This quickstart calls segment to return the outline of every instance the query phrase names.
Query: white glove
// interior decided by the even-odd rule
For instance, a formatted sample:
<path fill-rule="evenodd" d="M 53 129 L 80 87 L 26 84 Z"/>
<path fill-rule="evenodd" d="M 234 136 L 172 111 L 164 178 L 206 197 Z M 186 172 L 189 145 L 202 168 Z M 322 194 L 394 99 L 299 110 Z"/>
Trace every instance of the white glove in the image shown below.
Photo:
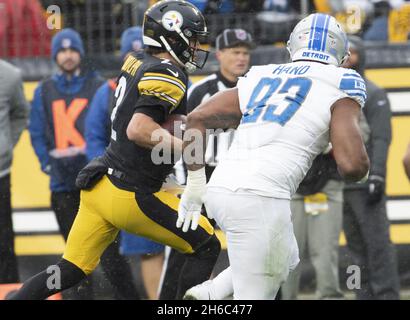
<path fill-rule="evenodd" d="M 191 223 L 191 230 L 196 230 L 198 225 L 201 214 L 201 209 L 203 202 L 203 197 L 206 192 L 206 179 L 205 168 L 202 168 L 196 171 L 192 171 L 188 170 L 187 183 L 184 191 L 181 197 L 178 210 L 178 217 L 176 225 L 178 229 L 182 227 L 182 231 L 187 232 Z"/>

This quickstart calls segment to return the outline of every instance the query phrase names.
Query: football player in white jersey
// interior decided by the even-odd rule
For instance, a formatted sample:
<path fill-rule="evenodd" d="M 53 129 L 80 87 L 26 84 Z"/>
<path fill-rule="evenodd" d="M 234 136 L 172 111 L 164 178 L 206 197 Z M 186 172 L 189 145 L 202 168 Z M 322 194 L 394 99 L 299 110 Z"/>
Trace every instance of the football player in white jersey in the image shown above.
<path fill-rule="evenodd" d="M 207 128 L 238 128 L 228 154 L 220 161 L 206 188 L 204 163 L 185 158 L 188 168 L 187 185 L 181 200 L 177 225 L 185 230 L 197 228 L 202 203 L 226 234 L 230 267 L 214 279 L 187 291 L 186 298 L 197 299 L 221 299 L 233 289 L 234 299 L 274 299 L 281 284 L 299 261 L 297 244 L 293 232 L 290 208 L 290 199 L 310 167 L 314 158 L 331 144 L 339 172 L 348 181 L 359 181 L 368 175 L 369 162 L 358 124 L 360 113 L 366 99 L 366 89 L 362 77 L 353 70 L 339 67 L 349 55 L 346 34 L 334 18 L 324 14 L 312 14 L 299 22 L 292 32 L 287 46 L 293 63 L 253 67 L 238 83 L 237 87 L 217 94 L 188 115 L 187 130 L 196 129 L 204 136 Z M 183 144 L 198 153 L 206 143 L 196 138 L 192 143 L 188 141 Z"/>

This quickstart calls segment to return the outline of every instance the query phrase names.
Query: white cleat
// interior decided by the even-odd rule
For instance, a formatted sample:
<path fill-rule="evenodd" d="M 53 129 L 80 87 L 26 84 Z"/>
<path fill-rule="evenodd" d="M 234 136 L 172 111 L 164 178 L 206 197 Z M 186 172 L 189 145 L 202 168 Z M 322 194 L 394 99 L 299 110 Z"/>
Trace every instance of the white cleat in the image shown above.
<path fill-rule="evenodd" d="M 195 286 L 186 291 L 185 296 L 184 294 L 183 300 L 216 300 L 213 293 L 212 292 L 212 282 L 213 281 L 210 280 L 206 281 L 201 284 Z"/>

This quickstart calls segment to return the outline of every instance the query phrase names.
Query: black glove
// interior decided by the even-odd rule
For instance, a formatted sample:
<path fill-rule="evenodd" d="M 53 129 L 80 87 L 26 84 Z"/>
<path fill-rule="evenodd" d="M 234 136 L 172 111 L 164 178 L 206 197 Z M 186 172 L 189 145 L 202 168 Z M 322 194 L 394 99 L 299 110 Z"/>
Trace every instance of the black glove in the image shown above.
<path fill-rule="evenodd" d="M 375 203 L 381 200 L 381 199 L 385 192 L 385 180 L 383 177 L 375 175 L 370 175 L 368 179 L 368 203 Z"/>

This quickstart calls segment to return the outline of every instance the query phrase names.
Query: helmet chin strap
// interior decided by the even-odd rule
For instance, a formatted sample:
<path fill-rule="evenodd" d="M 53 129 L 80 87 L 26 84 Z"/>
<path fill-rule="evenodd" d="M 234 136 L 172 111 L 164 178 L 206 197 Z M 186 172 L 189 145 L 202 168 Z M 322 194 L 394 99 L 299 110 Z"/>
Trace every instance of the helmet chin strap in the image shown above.
<path fill-rule="evenodd" d="M 160 39 L 164 45 L 167 50 L 171 55 L 181 66 L 185 67 L 188 73 L 192 73 L 196 70 L 196 66 L 190 62 L 183 63 L 178 57 L 173 50 L 167 41 L 163 36 L 160 36 Z"/>

